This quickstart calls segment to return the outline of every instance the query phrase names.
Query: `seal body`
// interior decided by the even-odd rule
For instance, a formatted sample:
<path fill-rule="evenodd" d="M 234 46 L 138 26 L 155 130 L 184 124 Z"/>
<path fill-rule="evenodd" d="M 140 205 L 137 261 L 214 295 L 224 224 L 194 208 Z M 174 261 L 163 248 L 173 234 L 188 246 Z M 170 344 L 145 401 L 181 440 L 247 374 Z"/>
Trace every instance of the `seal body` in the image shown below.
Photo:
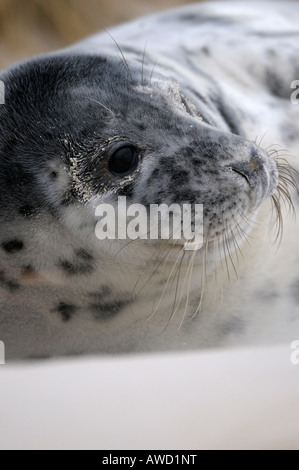
<path fill-rule="evenodd" d="M 296 81 L 299 77 L 299 6 L 295 3 L 219 3 L 193 5 L 136 21 L 90 38 L 70 48 L 23 62 L 1 73 L 0 78 L 5 85 L 5 104 L 0 106 L 0 338 L 5 344 L 8 358 L 30 358 L 93 353 L 115 353 L 271 343 L 294 340 L 299 333 L 299 283 L 297 225 L 289 215 L 290 199 L 297 205 L 294 179 L 288 165 L 298 166 L 299 138 L 299 108 L 296 104 Z M 149 210 L 150 204 L 203 204 L 204 245 L 201 250 L 188 252 L 179 244 L 157 240 L 99 240 L 96 236 L 96 206 L 106 202 L 116 208 L 118 197 L 126 197 L 128 204 L 141 204 Z M 277 222 L 280 229 L 284 220 L 283 239 L 277 246 Z"/>

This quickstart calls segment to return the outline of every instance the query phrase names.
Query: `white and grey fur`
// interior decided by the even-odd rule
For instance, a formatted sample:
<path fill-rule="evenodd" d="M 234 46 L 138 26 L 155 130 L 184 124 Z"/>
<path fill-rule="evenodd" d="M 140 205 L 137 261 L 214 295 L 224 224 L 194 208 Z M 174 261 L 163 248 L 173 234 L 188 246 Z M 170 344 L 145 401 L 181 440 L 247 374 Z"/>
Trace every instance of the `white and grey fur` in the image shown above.
<path fill-rule="evenodd" d="M 6 89 L 6 104 L 0 108 L 0 338 L 5 344 L 8 358 L 31 358 L 94 353 L 114 353 L 185 349 L 292 341 L 299 335 L 299 261 L 298 226 L 289 214 L 291 196 L 296 207 L 299 201 L 289 165 L 299 167 L 299 106 L 291 104 L 291 82 L 299 78 L 299 5 L 291 2 L 265 3 L 232 3 L 220 2 L 192 5 L 139 20 L 93 37 L 68 49 L 23 62 L 0 74 Z M 200 252 L 185 252 L 180 245 L 141 241 L 98 241 L 95 235 L 95 208 L 99 202 L 115 202 L 120 194 L 147 207 L 152 203 L 200 203 L 204 205 L 205 245 Z M 133 173 L 122 178 L 110 174 L 108 163 L 114 152 L 127 144 L 138 152 L 139 165 Z M 277 220 L 280 231 L 282 218 L 284 222 L 282 243 L 277 245 Z"/>

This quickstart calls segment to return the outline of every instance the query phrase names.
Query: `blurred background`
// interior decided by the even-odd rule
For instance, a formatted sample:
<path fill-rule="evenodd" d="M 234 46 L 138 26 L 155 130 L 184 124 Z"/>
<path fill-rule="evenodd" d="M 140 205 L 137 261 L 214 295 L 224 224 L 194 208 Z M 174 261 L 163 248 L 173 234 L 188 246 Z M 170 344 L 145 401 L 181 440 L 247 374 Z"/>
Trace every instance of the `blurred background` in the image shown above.
<path fill-rule="evenodd" d="M 66 46 L 86 36 L 113 25 L 144 15 L 161 10 L 193 2 L 191 0 L 0 0 L 0 70 L 14 62 L 30 56 Z"/>

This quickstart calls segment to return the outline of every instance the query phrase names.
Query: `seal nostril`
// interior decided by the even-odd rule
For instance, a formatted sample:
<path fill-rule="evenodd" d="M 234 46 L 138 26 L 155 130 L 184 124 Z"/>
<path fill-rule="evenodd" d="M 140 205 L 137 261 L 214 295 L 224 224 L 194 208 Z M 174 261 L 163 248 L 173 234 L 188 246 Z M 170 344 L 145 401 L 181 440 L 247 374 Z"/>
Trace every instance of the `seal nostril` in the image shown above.
<path fill-rule="evenodd" d="M 250 187 L 254 186 L 257 180 L 258 176 L 263 168 L 263 162 L 255 152 L 250 160 L 246 161 L 233 163 L 229 167 L 230 170 L 245 178 Z"/>
<path fill-rule="evenodd" d="M 243 170 L 239 169 L 240 168 L 231 167 L 232 172 L 233 171 L 244 178 L 245 178 L 250 187 L 252 187 L 252 183 L 251 183 L 249 174 L 247 173 Z"/>
<path fill-rule="evenodd" d="M 249 169 L 250 170 L 254 172 L 254 171 L 258 171 L 260 168 L 261 163 L 259 158 L 256 156 L 254 156 L 246 165 Z"/>

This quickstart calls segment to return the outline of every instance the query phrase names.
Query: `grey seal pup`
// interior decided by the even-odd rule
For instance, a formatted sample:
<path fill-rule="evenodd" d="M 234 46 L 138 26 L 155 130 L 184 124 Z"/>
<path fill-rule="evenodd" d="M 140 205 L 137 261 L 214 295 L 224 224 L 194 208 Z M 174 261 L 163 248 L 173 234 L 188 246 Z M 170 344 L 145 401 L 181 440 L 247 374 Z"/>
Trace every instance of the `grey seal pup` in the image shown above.
<path fill-rule="evenodd" d="M 69 48 L 22 62 L 0 73 L 5 91 L 5 103 L 0 106 L 0 337 L 5 344 L 7 359 L 43 358 L 66 355 L 178 350 L 210 347 L 291 342 L 299 335 L 299 251 L 297 226 L 288 213 L 298 205 L 294 168 L 298 167 L 299 137 L 299 94 L 296 81 L 299 77 L 299 5 L 291 2 L 255 3 L 220 2 L 195 4 L 138 20 L 92 37 Z M 119 196 L 130 204 L 141 204 L 148 209 L 154 204 L 201 204 L 203 208 L 203 245 L 200 250 L 186 251 L 182 243 L 169 240 L 99 240 L 96 234 L 97 223 L 96 208 L 104 202 L 116 207 Z"/>

